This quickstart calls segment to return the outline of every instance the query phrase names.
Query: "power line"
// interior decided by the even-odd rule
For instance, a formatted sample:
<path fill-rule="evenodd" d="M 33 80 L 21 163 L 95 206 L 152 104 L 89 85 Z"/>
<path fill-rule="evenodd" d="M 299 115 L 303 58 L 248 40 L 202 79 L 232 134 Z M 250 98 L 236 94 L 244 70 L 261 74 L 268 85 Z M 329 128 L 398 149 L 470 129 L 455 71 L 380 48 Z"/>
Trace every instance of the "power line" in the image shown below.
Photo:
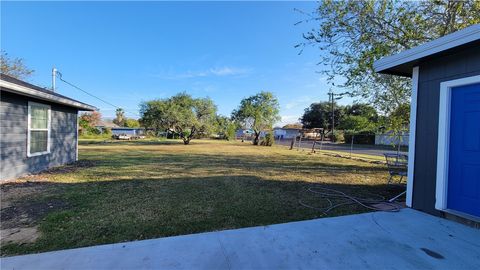
<path fill-rule="evenodd" d="M 101 101 L 115 108 L 124 110 L 126 113 L 129 113 L 138 117 L 141 117 L 136 113 L 130 112 L 125 110 L 124 109 L 109 102 L 101 98 L 90 93 L 71 83 L 63 79 L 61 73 L 57 71 L 58 76 L 59 80 L 60 80 L 65 83 L 78 90 L 83 92 L 88 95 Z"/>

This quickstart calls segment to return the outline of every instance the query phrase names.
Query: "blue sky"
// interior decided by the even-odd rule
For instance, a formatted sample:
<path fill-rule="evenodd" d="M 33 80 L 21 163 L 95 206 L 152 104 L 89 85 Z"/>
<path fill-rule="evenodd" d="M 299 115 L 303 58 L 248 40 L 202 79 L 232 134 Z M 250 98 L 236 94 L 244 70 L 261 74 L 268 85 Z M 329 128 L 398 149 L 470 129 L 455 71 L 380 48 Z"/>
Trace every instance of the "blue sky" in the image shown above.
<path fill-rule="evenodd" d="M 29 81 L 42 86 L 51 86 L 51 66 L 57 67 L 65 79 L 98 96 L 137 114 L 139 102 L 156 98 L 166 98 L 183 90 L 196 97 L 210 97 L 216 102 L 220 114 L 229 115 L 238 105 L 241 99 L 263 90 L 271 91 L 279 98 L 281 108 L 282 124 L 296 122 L 309 103 L 328 99 L 327 93 L 329 89 L 324 76 L 317 73 L 320 50 L 311 47 L 300 54 L 294 46 L 302 41 L 302 33 L 314 25 L 293 25 L 305 16 L 295 11 L 294 7 L 308 12 L 314 10 L 316 2 L 83 2 L 47 2 L 43 3 L 21 2 L 1 2 L 1 46 L 10 56 L 24 58 L 27 65 L 36 71 Z M 65 84 L 58 82 L 58 92 L 98 107 L 104 116 L 113 117 L 115 109 Z"/>

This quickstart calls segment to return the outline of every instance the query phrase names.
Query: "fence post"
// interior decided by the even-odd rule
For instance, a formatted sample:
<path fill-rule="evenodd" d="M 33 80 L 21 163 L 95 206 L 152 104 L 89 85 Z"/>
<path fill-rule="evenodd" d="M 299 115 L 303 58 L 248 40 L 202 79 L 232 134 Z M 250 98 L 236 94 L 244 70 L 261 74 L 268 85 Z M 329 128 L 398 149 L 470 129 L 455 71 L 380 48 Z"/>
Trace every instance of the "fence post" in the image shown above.
<path fill-rule="evenodd" d="M 317 139 L 317 135 L 316 133 L 314 140 L 312 147 L 312 148 L 311 152 L 314 153 L 315 153 L 315 147 Z"/>
<path fill-rule="evenodd" d="M 350 157 L 352 157 L 353 146 L 354 138 L 354 132 L 352 135 L 351 142 Z"/>
<path fill-rule="evenodd" d="M 324 138 L 324 132 L 322 132 L 321 137 L 320 147 L 319 151 L 322 151 L 323 142 Z"/>

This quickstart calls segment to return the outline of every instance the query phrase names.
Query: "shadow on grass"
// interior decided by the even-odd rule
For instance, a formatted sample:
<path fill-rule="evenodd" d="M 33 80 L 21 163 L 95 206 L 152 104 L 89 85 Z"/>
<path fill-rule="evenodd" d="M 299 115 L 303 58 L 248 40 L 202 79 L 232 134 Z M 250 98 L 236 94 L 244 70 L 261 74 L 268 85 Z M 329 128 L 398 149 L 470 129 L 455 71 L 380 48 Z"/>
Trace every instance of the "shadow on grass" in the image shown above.
<path fill-rule="evenodd" d="M 129 140 L 99 139 L 79 139 L 79 145 L 107 145 L 111 144 L 118 145 L 184 145 L 183 141 L 179 139 L 151 139 Z M 195 139 L 190 142 L 190 144 L 184 147 L 188 147 L 191 145 L 201 145 L 219 143 L 219 142 L 224 143 L 228 143 L 228 141 L 216 140 L 207 140 L 205 139 L 201 140 L 197 140 Z"/>
<path fill-rule="evenodd" d="M 183 153 L 167 153 L 148 155 L 148 151 L 132 151 L 122 154 L 114 154 L 106 159 L 101 156 L 93 156 L 88 158 L 96 159 L 98 166 L 116 166 L 125 169 L 129 168 L 133 170 L 138 169 L 140 165 L 142 168 L 155 167 L 160 170 L 162 169 L 183 172 L 190 170 L 199 169 L 215 171 L 217 169 L 221 171 L 228 170 L 244 169 L 249 170 L 261 170 L 265 172 L 285 171 L 299 173 L 323 172 L 328 173 L 351 172 L 365 173 L 382 172 L 388 173 L 386 165 L 373 165 L 368 163 L 352 162 L 348 162 L 344 159 L 334 157 L 330 157 L 328 162 L 318 158 L 307 159 L 303 157 L 282 156 L 280 155 L 272 157 L 259 157 L 258 154 L 247 154 L 237 155 L 233 153 L 226 155 Z"/>
<path fill-rule="evenodd" d="M 15 216 L 15 211 L 36 203 L 47 205 L 49 201 L 61 204 L 62 208 L 47 211 L 33 223 L 40 227 L 41 236 L 34 244 L 1 243 L 1 255 L 21 254 L 120 242 L 211 231 L 280 223 L 324 217 L 323 212 L 300 206 L 299 199 L 320 208 L 329 206 L 329 202 L 305 192 L 305 188 L 313 185 L 326 187 L 341 191 L 354 196 L 377 199 L 378 195 L 388 198 L 402 191 L 402 187 L 382 185 L 338 184 L 314 184 L 296 179 L 288 181 L 278 181 L 267 178 L 248 175 L 225 175 L 208 177 L 183 177 L 168 179 L 130 180 L 106 179 L 96 182 L 68 183 L 42 182 L 12 183 L 2 184 L 2 192 L 22 192 L 22 189 L 40 186 L 39 192 L 19 198 L 1 211 L 13 211 L 10 216 Z M 338 207 L 327 216 L 334 216 L 366 212 L 368 210 L 358 205 Z"/>

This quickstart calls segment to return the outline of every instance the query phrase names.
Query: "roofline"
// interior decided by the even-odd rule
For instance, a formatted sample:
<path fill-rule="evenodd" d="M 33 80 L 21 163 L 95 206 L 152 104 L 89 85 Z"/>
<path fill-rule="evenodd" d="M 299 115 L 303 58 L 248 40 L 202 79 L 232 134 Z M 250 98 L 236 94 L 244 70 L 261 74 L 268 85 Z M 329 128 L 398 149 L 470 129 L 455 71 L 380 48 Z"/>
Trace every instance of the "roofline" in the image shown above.
<path fill-rule="evenodd" d="M 145 129 L 145 127 L 131 128 L 133 127 L 111 127 L 112 131 L 114 129 L 125 129 L 129 130 L 140 129 Z"/>
<path fill-rule="evenodd" d="M 43 100 L 70 106 L 76 108 L 80 110 L 89 111 L 93 111 L 98 110 L 96 107 L 86 104 L 69 99 L 50 94 L 31 88 L 20 85 L 0 79 L 0 86 L 1 90 L 13 93 L 32 97 Z"/>
<path fill-rule="evenodd" d="M 394 67 L 414 61 L 458 46 L 460 46 L 480 39 L 480 24 L 476 24 L 471 26 L 444 36 L 426 43 L 404 51 L 390 56 L 385 57 L 375 61 L 373 65 L 375 72 L 382 72 Z"/>
<path fill-rule="evenodd" d="M 291 130 L 302 130 L 302 128 L 273 128 L 276 129 Z"/>

